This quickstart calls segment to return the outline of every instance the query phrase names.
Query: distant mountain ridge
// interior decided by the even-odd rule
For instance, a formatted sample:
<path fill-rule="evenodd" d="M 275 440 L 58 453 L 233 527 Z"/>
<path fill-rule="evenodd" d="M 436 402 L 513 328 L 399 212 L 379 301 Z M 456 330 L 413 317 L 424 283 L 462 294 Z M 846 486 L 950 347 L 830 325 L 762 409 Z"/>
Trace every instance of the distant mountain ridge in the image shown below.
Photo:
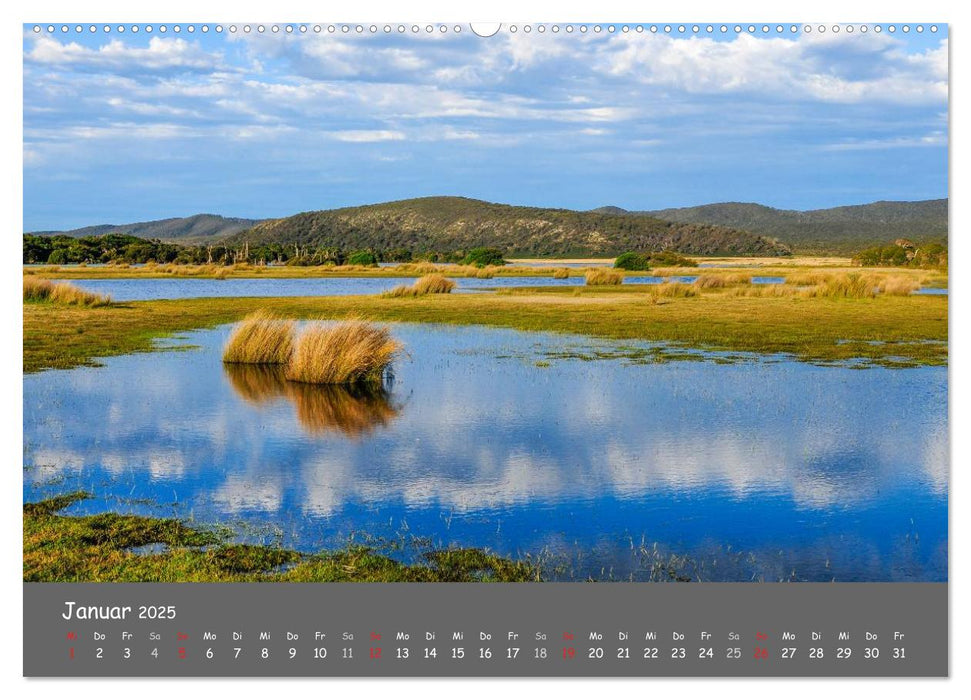
<path fill-rule="evenodd" d="M 854 253 L 865 247 L 887 243 L 897 238 L 945 242 L 948 234 L 948 199 L 912 201 L 879 201 L 873 203 L 804 211 L 776 209 L 753 203 L 728 202 L 691 207 L 641 211 L 628 211 L 614 206 L 602 207 L 594 211 L 644 216 L 685 223 L 701 223 L 736 228 L 779 239 L 799 253 Z"/>
<path fill-rule="evenodd" d="M 789 251 L 786 246 L 756 234 L 717 225 L 669 222 L 646 216 L 505 205 L 460 197 L 427 197 L 363 206 L 301 213 L 290 217 L 263 221 L 224 240 L 227 245 L 251 244 L 255 246 L 273 244 L 336 248 L 347 250 L 371 248 L 378 250 L 407 249 L 415 252 L 468 250 L 477 247 L 494 247 L 511 256 L 615 256 L 628 250 L 647 251 L 671 250 L 693 255 L 786 255 Z"/>
<path fill-rule="evenodd" d="M 91 226 L 65 231 L 46 231 L 30 232 L 34 235 L 65 235 L 73 237 L 96 236 L 108 234 L 126 234 L 148 239 L 159 239 L 163 241 L 187 244 L 195 244 L 215 241 L 252 227 L 261 220 L 220 216 L 211 214 L 198 214 L 193 216 L 132 223 L 119 225 L 109 224 Z"/>
<path fill-rule="evenodd" d="M 95 236 L 116 233 L 190 245 L 224 242 L 229 245 L 245 243 L 330 247 L 348 250 L 371 248 L 378 250 L 407 249 L 415 252 L 464 250 L 481 246 L 500 248 L 510 255 L 546 257 L 559 256 L 611 256 L 630 250 L 647 252 L 667 249 L 695 255 L 778 255 L 787 253 L 852 254 L 864 248 L 900 239 L 946 242 L 948 231 L 948 200 L 888 201 L 805 211 L 777 209 L 758 204 L 733 202 L 646 211 L 630 211 L 611 205 L 590 211 L 512 206 L 459 197 L 427 197 L 363 206 L 305 212 L 278 219 L 249 219 L 206 214 L 118 225 L 97 225 L 66 231 L 33 232 L 37 235 Z"/>

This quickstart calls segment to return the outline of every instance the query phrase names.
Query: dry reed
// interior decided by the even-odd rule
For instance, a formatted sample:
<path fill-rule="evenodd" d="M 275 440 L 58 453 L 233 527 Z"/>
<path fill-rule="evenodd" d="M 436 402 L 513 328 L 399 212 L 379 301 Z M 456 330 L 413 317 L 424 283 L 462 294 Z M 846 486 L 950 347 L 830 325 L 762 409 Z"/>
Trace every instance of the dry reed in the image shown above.
<path fill-rule="evenodd" d="M 891 276 L 881 281 L 878 288 L 881 293 L 892 296 L 907 296 L 920 289 L 920 283 L 915 279 L 908 277 Z"/>
<path fill-rule="evenodd" d="M 588 270 L 585 274 L 585 284 L 590 286 L 622 285 L 624 278 L 623 273 L 606 268 L 594 268 Z"/>
<path fill-rule="evenodd" d="M 389 329 L 358 320 L 346 320 L 333 325 L 314 324 L 307 327 L 297 338 L 286 372 L 286 378 L 292 381 L 316 384 L 347 384 L 365 381 L 380 382 L 387 368 L 401 349 L 400 344 L 391 337 Z"/>
<path fill-rule="evenodd" d="M 386 298 L 413 297 L 423 296 L 429 294 L 445 294 L 449 293 L 456 287 L 456 283 L 452 280 L 440 274 L 430 274 L 422 277 L 411 286 L 401 285 L 383 293 L 381 296 Z"/>
<path fill-rule="evenodd" d="M 58 304 L 92 307 L 97 307 L 110 305 L 112 301 L 110 296 L 87 291 L 67 282 L 53 283 L 46 279 L 26 276 L 23 280 L 23 301 L 28 302 L 37 302 L 48 301 Z"/>
<path fill-rule="evenodd" d="M 261 310 L 249 315 L 236 327 L 228 340 L 223 353 L 223 363 L 270 364 L 283 364 L 288 362 L 293 352 L 295 321 L 278 319 Z"/>
<path fill-rule="evenodd" d="M 650 285 L 650 294 L 655 297 L 678 298 L 685 298 L 697 296 L 698 292 L 692 285 L 675 282 L 667 282 L 657 285 Z"/>

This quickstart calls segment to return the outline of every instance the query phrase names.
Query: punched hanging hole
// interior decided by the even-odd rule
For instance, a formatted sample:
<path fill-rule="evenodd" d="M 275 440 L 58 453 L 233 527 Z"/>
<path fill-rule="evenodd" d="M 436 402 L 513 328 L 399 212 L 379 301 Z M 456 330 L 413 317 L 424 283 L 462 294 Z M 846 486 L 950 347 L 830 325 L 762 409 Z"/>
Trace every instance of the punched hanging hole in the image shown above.
<path fill-rule="evenodd" d="M 502 25 L 499 23 L 471 23 L 469 26 L 471 30 L 475 35 L 483 38 L 487 38 L 493 36 L 499 32 Z"/>

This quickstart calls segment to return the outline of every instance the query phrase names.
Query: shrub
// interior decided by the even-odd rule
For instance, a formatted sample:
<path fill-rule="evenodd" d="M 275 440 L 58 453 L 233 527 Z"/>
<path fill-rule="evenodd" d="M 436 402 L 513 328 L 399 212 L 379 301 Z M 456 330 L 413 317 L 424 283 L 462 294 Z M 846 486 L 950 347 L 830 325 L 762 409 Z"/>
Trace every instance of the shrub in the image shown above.
<path fill-rule="evenodd" d="M 295 322 L 291 320 L 276 319 L 266 312 L 261 310 L 247 316 L 233 331 L 224 349 L 223 363 L 273 364 L 284 364 L 288 362 L 293 351 Z"/>
<path fill-rule="evenodd" d="M 502 266 L 507 264 L 502 251 L 495 248 L 480 247 L 470 250 L 466 256 L 462 261 L 462 264 L 471 265 L 482 267 L 493 265 L 498 266 Z"/>
<path fill-rule="evenodd" d="M 379 264 L 376 255 L 370 251 L 358 251 L 351 254 L 347 259 L 346 264 L 349 265 L 355 265 L 367 267 L 375 267 Z"/>
<path fill-rule="evenodd" d="M 647 256 L 632 252 L 626 252 L 615 259 L 614 268 L 632 271 L 646 271 L 650 270 L 650 262 Z"/>
<path fill-rule="evenodd" d="M 619 272 L 605 268 L 596 268 L 588 270 L 585 274 L 585 284 L 589 286 L 622 285 L 625 276 Z"/>
<path fill-rule="evenodd" d="M 389 329 L 358 320 L 348 320 L 332 325 L 315 324 L 306 328 L 298 337 L 286 371 L 286 378 L 292 381 L 316 384 L 350 384 L 358 382 L 381 382 L 385 371 L 401 349 L 400 344 L 391 337 Z"/>

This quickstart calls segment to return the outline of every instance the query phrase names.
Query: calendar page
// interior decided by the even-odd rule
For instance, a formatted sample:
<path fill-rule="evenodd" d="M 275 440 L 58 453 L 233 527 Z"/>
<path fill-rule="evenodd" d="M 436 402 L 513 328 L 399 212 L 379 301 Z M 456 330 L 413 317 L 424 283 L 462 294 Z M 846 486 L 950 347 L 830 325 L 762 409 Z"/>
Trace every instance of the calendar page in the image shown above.
<path fill-rule="evenodd" d="M 948 676 L 948 408 L 948 27 L 946 23 L 712 22 L 677 23 L 40 22 L 23 25 L 23 571 L 25 676 L 543 676 Z"/>

